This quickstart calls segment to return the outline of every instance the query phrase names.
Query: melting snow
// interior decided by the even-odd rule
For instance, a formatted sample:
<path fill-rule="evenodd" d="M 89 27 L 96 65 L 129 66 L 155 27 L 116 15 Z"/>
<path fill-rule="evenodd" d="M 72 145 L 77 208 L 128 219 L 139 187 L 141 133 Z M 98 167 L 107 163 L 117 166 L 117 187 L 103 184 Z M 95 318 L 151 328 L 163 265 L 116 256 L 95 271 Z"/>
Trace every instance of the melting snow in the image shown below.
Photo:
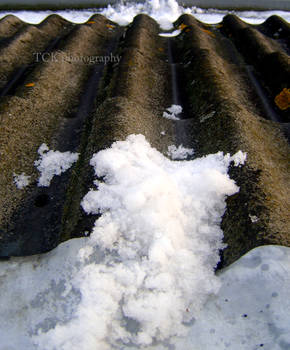
<path fill-rule="evenodd" d="M 25 173 L 20 173 L 22 174 L 18 175 L 14 173 L 13 175 L 14 181 L 18 189 L 22 189 L 29 185 L 30 181 L 30 176 L 25 175 Z"/>
<path fill-rule="evenodd" d="M 175 120 L 179 120 L 178 116 L 182 111 L 182 107 L 179 105 L 175 105 L 174 103 L 171 107 L 167 108 L 165 112 L 163 112 L 163 117 L 168 119 Z"/>
<path fill-rule="evenodd" d="M 171 157 L 171 159 L 176 160 L 181 160 L 185 159 L 189 156 L 193 155 L 194 153 L 193 149 L 191 149 L 183 147 L 183 145 L 179 145 L 177 148 L 175 145 L 170 145 L 172 146 L 168 146 L 168 150 L 167 155 Z"/>
<path fill-rule="evenodd" d="M 240 166 L 245 164 L 247 157 L 247 153 L 240 151 L 238 151 L 232 158 L 233 162 L 234 160 L 234 165 L 236 166 Z"/>
<path fill-rule="evenodd" d="M 14 258 L 7 262 L 1 262 L 0 277 L 1 285 L 0 308 L 1 317 L 0 334 L 1 342 L 0 349 L 75 350 L 79 349 L 96 350 L 128 349 L 132 346 L 142 349 L 157 348 L 153 344 L 168 343 L 177 336 L 186 336 L 192 320 L 197 319 L 208 298 L 218 293 L 222 281 L 214 274 L 214 269 L 219 260 L 219 250 L 224 247 L 220 222 L 225 209 L 225 197 L 236 193 L 239 189 L 226 173 L 232 157 L 219 153 L 188 161 L 172 161 L 150 146 L 143 135 L 131 135 L 124 141 L 115 142 L 111 148 L 99 152 L 92 157 L 91 164 L 95 170 L 98 188 L 90 190 L 81 203 L 87 214 L 103 213 L 101 217 L 97 219 L 90 237 L 72 240 L 61 245 L 46 255 L 23 258 Z M 43 145 L 39 153 L 44 156 L 48 149 Z"/>
<path fill-rule="evenodd" d="M 78 153 L 64 152 L 50 150 L 46 144 L 42 144 L 38 150 L 39 156 L 40 154 L 40 159 L 34 162 L 34 164 L 37 168 L 41 174 L 38 182 L 38 186 L 43 186 L 48 187 L 51 181 L 55 175 L 59 175 L 66 171 L 71 167 L 73 163 L 77 161 L 78 157 Z"/>

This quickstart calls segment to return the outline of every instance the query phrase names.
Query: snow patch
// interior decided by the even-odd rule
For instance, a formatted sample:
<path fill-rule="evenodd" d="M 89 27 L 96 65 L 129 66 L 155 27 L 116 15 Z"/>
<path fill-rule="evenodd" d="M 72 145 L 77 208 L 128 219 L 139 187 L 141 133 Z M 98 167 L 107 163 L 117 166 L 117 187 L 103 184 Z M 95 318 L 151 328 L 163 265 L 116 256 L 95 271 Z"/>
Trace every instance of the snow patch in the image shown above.
<path fill-rule="evenodd" d="M 34 164 L 37 168 L 41 174 L 38 182 L 38 186 L 43 187 L 41 186 L 47 187 L 50 185 L 51 181 L 55 175 L 60 175 L 66 171 L 71 167 L 73 163 L 77 161 L 79 155 L 78 153 L 64 152 L 49 150 L 48 146 L 44 143 L 39 147 L 38 152 L 40 156 L 40 159 L 35 161 Z"/>
<path fill-rule="evenodd" d="M 259 221 L 259 218 L 257 216 L 253 215 L 249 215 L 250 219 L 252 223 L 255 223 Z"/>
<path fill-rule="evenodd" d="M 194 153 L 193 149 L 183 147 L 183 145 L 179 145 L 177 148 L 175 145 L 170 145 L 169 147 L 168 145 L 168 150 L 167 154 L 171 159 L 176 160 L 183 160 L 187 158 L 189 156 L 193 155 Z"/>
<path fill-rule="evenodd" d="M 30 179 L 31 177 L 24 174 L 26 173 L 23 172 L 19 175 L 15 173 L 13 175 L 14 183 L 15 183 L 17 188 L 19 189 L 23 189 L 24 188 L 30 184 Z"/>
<path fill-rule="evenodd" d="M 165 118 L 173 120 L 179 120 L 178 116 L 182 111 L 182 107 L 180 105 L 176 105 L 174 103 L 171 107 L 167 108 L 165 112 L 164 111 L 162 116 Z"/>
<path fill-rule="evenodd" d="M 233 157 L 231 158 L 234 163 L 235 166 L 240 166 L 245 164 L 247 158 L 247 154 L 246 152 L 238 151 L 235 155 L 231 156 Z"/>

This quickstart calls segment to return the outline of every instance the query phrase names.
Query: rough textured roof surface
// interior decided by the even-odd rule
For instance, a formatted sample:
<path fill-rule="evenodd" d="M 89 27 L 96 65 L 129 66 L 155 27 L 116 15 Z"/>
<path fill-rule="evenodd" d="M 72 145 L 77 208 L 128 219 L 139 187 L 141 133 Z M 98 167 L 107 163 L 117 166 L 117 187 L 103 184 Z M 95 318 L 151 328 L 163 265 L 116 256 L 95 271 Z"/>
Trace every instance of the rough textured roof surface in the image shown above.
<path fill-rule="evenodd" d="M 289 142 L 289 84 L 290 78 L 289 51 L 290 25 L 275 15 L 262 24 L 255 26 L 247 24 L 234 15 L 227 15 L 219 25 L 203 24 L 190 15 L 182 15 L 174 25 L 182 31 L 175 37 L 162 37 L 157 23 L 146 15 L 138 15 L 130 25 L 122 27 L 97 14 L 84 24 L 73 24 L 56 15 L 52 15 L 38 25 L 27 24 L 13 16 L 6 16 L 0 22 L 0 257 L 36 254 L 50 250 L 63 241 L 91 230 L 96 217 L 86 215 L 79 204 L 93 183 L 93 172 L 88 162 L 94 153 L 131 134 L 143 134 L 152 145 L 164 153 L 170 144 L 182 144 L 195 149 L 195 157 L 221 151 L 233 154 L 240 149 L 248 154 L 245 167 L 231 167 L 230 174 L 240 188 L 240 192 L 227 199 L 227 209 L 222 221 L 225 242 L 228 246 L 223 253 L 222 265 L 227 265 L 254 247 L 265 244 L 281 244 L 290 247 Z M 53 150 L 79 152 L 79 160 L 68 172 L 54 178 L 50 187 L 37 187 L 38 172 L 34 165 L 39 147 L 44 142 Z M 157 117 L 172 103 L 183 105 L 182 119 L 177 121 Z M 29 186 L 19 190 L 13 181 L 13 173 L 30 175 L 32 180 Z M 101 62 L 101 57 L 111 57 L 108 63 Z M 161 131 L 166 131 L 166 135 L 160 138 Z M 98 56 L 99 61 L 89 60 Z"/>

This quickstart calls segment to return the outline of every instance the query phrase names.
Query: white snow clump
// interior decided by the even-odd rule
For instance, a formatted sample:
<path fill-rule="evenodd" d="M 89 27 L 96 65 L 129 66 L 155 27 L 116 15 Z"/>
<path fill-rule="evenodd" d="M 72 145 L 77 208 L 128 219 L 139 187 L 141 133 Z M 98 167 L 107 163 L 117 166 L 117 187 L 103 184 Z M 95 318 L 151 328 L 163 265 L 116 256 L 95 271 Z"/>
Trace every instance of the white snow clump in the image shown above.
<path fill-rule="evenodd" d="M 170 145 L 169 147 L 168 145 L 168 150 L 167 154 L 171 159 L 176 160 L 183 160 L 187 158 L 189 156 L 193 155 L 194 153 L 193 149 L 187 148 L 186 149 L 183 145 L 179 145 L 177 148 L 175 145 Z"/>
<path fill-rule="evenodd" d="M 176 335 L 185 335 L 186 328 L 183 323 L 189 321 L 196 316 L 209 295 L 217 293 L 220 284 L 214 273 L 214 269 L 219 260 L 219 250 L 223 248 L 220 221 L 225 209 L 225 197 L 237 192 L 238 188 L 227 174 L 228 165 L 232 159 L 220 153 L 191 161 L 176 162 L 170 160 L 150 146 L 143 135 L 131 135 L 124 141 L 115 142 L 111 147 L 94 155 L 90 163 L 94 167 L 97 178 L 104 178 L 104 183 L 98 182 L 98 190 L 90 190 L 80 205 L 89 214 L 103 213 L 96 222 L 90 239 L 107 255 L 107 264 L 103 266 L 90 267 L 110 279 L 105 283 L 100 283 L 106 291 L 101 293 L 115 295 L 102 306 L 113 314 L 115 335 L 110 333 L 109 339 L 114 343 L 114 338 L 140 346 L 150 345 L 156 340 L 161 341 Z M 122 323 L 118 321 L 118 314 L 122 314 L 128 322 L 134 324 L 136 333 L 130 333 Z M 93 307 L 95 300 L 86 301 Z"/>
<path fill-rule="evenodd" d="M 175 105 L 174 103 L 171 107 L 167 108 L 165 112 L 163 112 L 163 117 L 168 119 L 175 120 L 179 120 L 178 116 L 182 111 L 182 107 L 179 105 Z"/>
<path fill-rule="evenodd" d="M 71 167 L 73 163 L 77 161 L 79 155 L 78 153 L 64 152 L 49 150 L 48 146 L 44 143 L 39 147 L 38 152 L 40 156 L 40 159 L 35 161 L 34 164 L 37 168 L 41 174 L 38 180 L 38 186 L 42 187 L 47 187 L 50 185 L 51 181 L 55 175 L 59 175 L 66 171 Z"/>
<path fill-rule="evenodd" d="M 15 184 L 18 189 L 22 189 L 29 185 L 30 181 L 30 176 L 26 175 L 25 174 L 23 171 L 22 173 L 18 175 L 19 174 L 13 173 L 13 177 L 14 181 Z"/>

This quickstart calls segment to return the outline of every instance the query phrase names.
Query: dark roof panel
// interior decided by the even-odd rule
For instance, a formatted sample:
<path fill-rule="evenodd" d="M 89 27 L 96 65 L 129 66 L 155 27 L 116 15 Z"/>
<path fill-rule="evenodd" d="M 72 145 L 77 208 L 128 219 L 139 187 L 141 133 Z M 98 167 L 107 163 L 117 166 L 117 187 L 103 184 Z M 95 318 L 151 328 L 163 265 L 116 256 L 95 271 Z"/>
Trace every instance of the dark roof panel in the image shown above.
<path fill-rule="evenodd" d="M 128 27 L 121 27 L 100 15 L 95 15 L 82 25 L 72 24 L 54 14 L 37 26 L 24 24 L 15 17 L 9 15 L 0 21 L 0 50 L 1 72 L 0 149 L 1 158 L 0 187 L 0 253 L 2 257 L 13 255 L 27 255 L 48 251 L 64 240 L 78 236 L 92 227 L 96 217 L 85 215 L 80 206 L 80 201 L 91 186 L 93 174 L 88 162 L 94 153 L 131 134 L 143 133 L 153 146 L 165 153 L 168 145 L 176 143 L 195 148 L 196 157 L 220 151 L 234 153 L 241 149 L 249 154 L 245 167 L 231 169 L 231 175 L 240 187 L 239 193 L 227 199 L 227 210 L 223 218 L 222 226 L 228 248 L 224 251 L 223 264 L 227 265 L 255 246 L 266 244 L 290 245 L 289 226 L 289 144 L 287 140 L 287 126 L 289 122 L 289 38 L 289 24 L 276 16 L 269 18 L 264 24 L 257 26 L 247 24 L 230 14 L 219 25 L 209 25 L 198 21 L 190 15 L 182 15 L 174 25 L 182 31 L 177 37 L 167 38 L 158 35 L 161 31 L 157 23 L 147 15 L 138 15 Z M 49 188 L 38 188 L 36 184 L 38 174 L 34 166 L 38 148 L 44 142 L 54 149 L 81 153 L 79 159 L 72 169 L 60 177 L 56 177 Z M 177 122 L 158 117 L 173 103 L 182 104 L 184 111 L 181 120 Z M 23 173 L 32 176 L 33 183 L 24 190 L 18 190 L 13 182 L 13 173 Z M 257 216 L 261 219 L 253 226 L 250 216 Z M 166 131 L 166 135 L 160 139 L 160 131 Z"/>

